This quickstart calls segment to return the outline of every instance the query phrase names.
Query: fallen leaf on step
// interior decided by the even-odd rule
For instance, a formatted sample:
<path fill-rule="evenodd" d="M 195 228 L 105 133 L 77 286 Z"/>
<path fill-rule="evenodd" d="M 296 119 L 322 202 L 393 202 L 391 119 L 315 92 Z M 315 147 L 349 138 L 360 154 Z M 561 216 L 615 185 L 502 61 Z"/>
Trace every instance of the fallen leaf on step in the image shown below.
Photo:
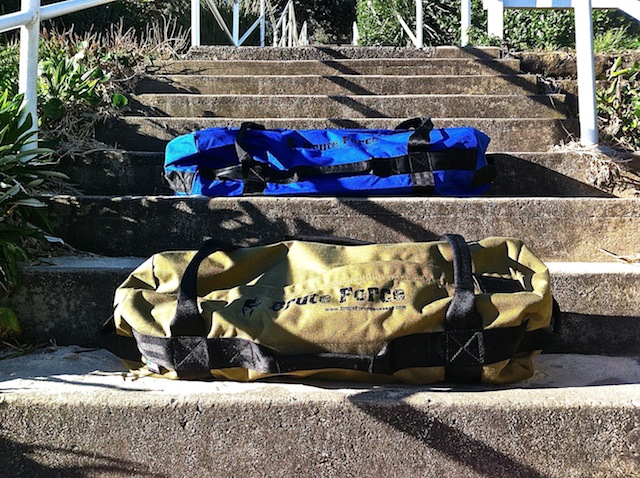
<path fill-rule="evenodd" d="M 633 263 L 640 263 L 640 254 L 636 254 L 624 256 L 621 256 L 611 252 L 599 247 L 597 247 L 597 249 L 606 254 L 612 257 L 619 261 L 630 264 Z"/>

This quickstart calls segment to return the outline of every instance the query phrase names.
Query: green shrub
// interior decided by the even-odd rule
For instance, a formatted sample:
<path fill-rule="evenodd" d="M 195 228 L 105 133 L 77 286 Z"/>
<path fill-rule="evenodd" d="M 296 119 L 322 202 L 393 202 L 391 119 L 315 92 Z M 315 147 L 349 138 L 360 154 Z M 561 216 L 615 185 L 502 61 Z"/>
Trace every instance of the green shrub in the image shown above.
<path fill-rule="evenodd" d="M 17 94 L 18 86 L 19 58 L 19 47 L 15 43 L 11 43 L 4 46 L 0 45 L 0 92 L 7 90 Z"/>
<path fill-rule="evenodd" d="M 64 175 L 53 170 L 56 163 L 50 159 L 50 150 L 33 148 L 26 152 L 21 151 L 26 146 L 32 145 L 34 138 L 31 115 L 26 116 L 21 108 L 23 99 L 22 95 L 15 96 L 6 89 L 0 96 L 0 288 L 6 292 L 20 283 L 17 262 L 27 259 L 27 252 L 24 245 L 24 239 L 29 237 L 44 240 L 41 229 L 48 226 L 43 210 L 44 204 L 32 196 L 52 179 L 65 179 Z"/>
<path fill-rule="evenodd" d="M 563 48 L 573 48 L 575 44 L 575 32 L 573 10 L 539 10 L 507 9 L 504 15 L 505 34 L 504 43 L 506 47 L 518 50 L 551 50 Z M 415 19 L 415 2 L 411 0 L 358 0 L 357 6 L 358 22 L 363 45 L 405 45 L 407 41 L 396 18 L 396 10 L 409 22 Z M 594 10 L 594 31 L 599 51 L 609 51 L 613 49 L 631 49 L 640 47 L 640 24 L 617 10 Z M 453 44 L 460 44 L 460 2 L 455 0 L 431 0 L 424 3 L 425 21 L 424 29 L 425 45 L 430 46 Z M 499 39 L 487 37 L 487 16 L 483 9 L 481 0 L 472 0 L 471 30 L 469 33 L 471 45 L 496 45 L 500 43 Z"/>
<path fill-rule="evenodd" d="M 67 112 L 68 108 L 72 108 L 79 104 L 94 108 L 98 106 L 102 99 L 98 89 L 101 83 L 106 83 L 110 77 L 96 67 L 89 68 L 75 56 L 71 58 L 64 58 L 53 60 L 46 59 L 40 62 L 39 89 L 39 98 L 42 112 L 41 121 L 46 124 L 60 120 Z"/>
<path fill-rule="evenodd" d="M 640 150 L 640 63 L 636 62 L 623 68 L 623 60 L 620 56 L 608 72 L 608 87 L 597 92 L 597 98 L 602 135 L 606 141 L 612 141 L 632 150 Z"/>
<path fill-rule="evenodd" d="M 415 2 L 411 0 L 357 0 L 357 21 L 362 45 L 382 45 L 403 46 L 408 44 L 409 40 L 399 23 L 396 14 L 400 14 L 411 28 L 415 23 Z M 455 37 L 459 30 L 455 20 L 459 23 L 459 5 L 450 0 L 424 3 L 424 9 L 423 36 L 425 45 L 455 44 Z"/>
<path fill-rule="evenodd" d="M 605 31 L 596 32 L 594 39 L 594 50 L 597 52 L 607 53 L 609 52 L 629 50 L 640 49 L 640 36 L 631 34 L 629 33 L 630 29 L 629 26 L 624 26 L 620 27 L 614 27 Z"/>
<path fill-rule="evenodd" d="M 296 11 L 300 25 L 305 21 L 308 21 L 309 32 L 315 42 L 325 44 L 339 44 L 350 43 L 352 39 L 352 27 L 353 23 L 356 19 L 355 10 L 355 0 L 299 0 L 295 2 Z"/>
<path fill-rule="evenodd" d="M 540 50 L 554 50 L 564 48 L 575 48 L 575 20 L 573 10 L 507 10 L 505 14 L 505 39 L 510 47 L 519 50 L 535 49 Z M 595 51 L 608 52 L 613 50 L 632 49 L 640 46 L 640 25 L 616 10 L 593 10 L 593 24 L 595 39 Z"/>

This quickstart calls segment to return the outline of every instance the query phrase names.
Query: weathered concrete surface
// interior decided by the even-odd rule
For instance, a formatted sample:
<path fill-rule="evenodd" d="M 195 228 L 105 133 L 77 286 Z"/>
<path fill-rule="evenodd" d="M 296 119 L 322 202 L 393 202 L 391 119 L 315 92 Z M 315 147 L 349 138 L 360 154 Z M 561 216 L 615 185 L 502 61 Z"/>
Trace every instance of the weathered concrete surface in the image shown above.
<path fill-rule="evenodd" d="M 391 96 L 359 95 L 343 96 L 306 95 L 207 95 L 185 94 L 142 94 L 133 98 L 130 104 L 132 113 L 141 116 L 269 118 L 288 118 L 292 116 L 303 118 L 337 117 L 346 118 L 393 118 L 426 115 L 417 112 L 428 112 L 428 116 L 439 118 L 536 118 L 559 119 L 566 118 L 569 114 L 564 95 L 521 95 L 514 101 L 513 95 L 403 95 Z"/>
<path fill-rule="evenodd" d="M 99 194 L 116 195 L 137 193 L 138 194 L 172 194 L 163 181 L 163 172 L 164 154 L 156 152 L 131 152 L 120 150 L 93 151 L 90 155 L 68 157 L 63 158 L 59 169 L 70 177 L 70 182 L 84 194 Z"/>
<path fill-rule="evenodd" d="M 630 167 L 631 163 L 620 164 L 621 177 L 608 185 L 603 184 L 596 187 L 589 178 L 598 168 L 607 166 L 598 163 L 591 155 L 568 151 L 534 153 L 506 153 L 490 154 L 489 159 L 494 161 L 498 174 L 488 195 L 493 196 L 584 197 L 635 197 L 640 185 L 637 168 Z M 85 194 L 94 195 L 173 194 L 162 178 L 162 168 L 165 155 L 161 152 L 142 152 L 115 150 L 98 152 L 87 157 L 77 158 L 66 158 L 60 168 L 68 174 L 72 182 Z"/>
<path fill-rule="evenodd" d="M 221 126 L 238 127 L 244 122 L 258 122 L 269 128 L 307 129 L 330 128 L 380 128 L 393 129 L 407 117 L 391 118 L 329 118 L 321 116 L 317 118 L 262 118 L 248 117 L 212 118 L 126 117 L 116 121 L 111 121 L 98 127 L 96 135 L 99 140 L 111 145 L 133 151 L 164 151 L 167 142 L 179 135 L 189 133 L 199 129 Z M 570 135 L 578 132 L 578 122 L 574 119 L 494 118 L 437 118 L 433 115 L 433 120 L 436 127 L 472 126 L 488 134 L 492 140 L 488 148 L 493 152 L 516 151 L 546 151 L 567 140 Z M 411 116 L 428 115 L 430 111 L 413 111 Z"/>
<path fill-rule="evenodd" d="M 577 69 L 575 52 L 559 52 L 521 52 L 511 53 L 511 56 L 521 61 L 521 67 L 523 71 L 531 73 L 540 74 L 548 77 L 577 79 Z M 596 77 L 600 79 L 606 78 L 606 71 L 611 67 L 618 56 L 623 56 L 623 65 L 629 65 L 640 60 L 640 52 L 634 51 L 628 51 L 617 54 L 595 54 L 595 69 Z"/>
<path fill-rule="evenodd" d="M 396 95 L 419 94 L 494 94 L 498 91 L 501 95 L 518 94 L 523 95 L 538 94 L 542 92 L 535 75 L 524 75 L 426 76 L 391 76 L 387 75 L 369 76 L 306 75 L 288 76 L 245 76 L 161 75 L 144 77 L 136 86 L 136 93 L 184 93 L 262 95 Z"/>
<path fill-rule="evenodd" d="M 588 150 L 580 151 L 563 150 L 559 147 L 557 151 L 545 153 L 498 153 L 488 155 L 494 162 L 498 173 L 491 190 L 488 194 L 499 196 L 519 196 L 578 197 L 582 196 L 623 197 L 637 198 L 640 191 L 640 160 L 619 162 L 605 155 L 597 156 Z M 610 181 L 596 182 L 597 177 L 605 177 L 604 173 L 609 174 Z"/>
<path fill-rule="evenodd" d="M 114 290 L 145 259 L 141 258 L 88 258 L 60 257 L 41 263 L 22 267 L 23 287 L 2 303 L 15 309 L 22 324 L 24 340 L 30 343 L 48 343 L 51 339 L 60 344 L 98 345 L 100 327 L 111 316 Z M 640 351 L 640 265 L 609 263 L 549 263 L 552 280 L 552 291 L 563 312 L 563 318 L 557 339 L 551 350 L 560 353 L 576 353 L 620 355 L 637 355 Z"/>
<path fill-rule="evenodd" d="M 240 384 L 228 382 L 174 382 L 150 378 L 134 380 L 113 357 L 102 351 L 90 352 L 76 349 L 57 349 L 2 362 L 0 377 L 0 464 L 8 477 L 152 476 L 157 477 L 198 476 L 424 476 L 584 478 L 626 478 L 639 476 L 640 392 L 640 368 L 637 359 L 560 355 L 541 356 L 537 359 L 538 373 L 530 380 L 511 387 L 449 386 L 378 386 L 329 382 Z"/>
<path fill-rule="evenodd" d="M 637 325 L 640 315 L 640 264 L 608 263 L 555 263 L 548 263 L 552 281 L 552 292 L 563 313 L 556 342 L 550 351 L 590 354 L 621 355 L 640 355 L 640 329 Z"/>
<path fill-rule="evenodd" d="M 47 344 L 51 341 L 61 344 L 76 344 L 93 346 L 99 343 L 101 327 L 111 315 L 114 291 L 134 269 L 143 262 L 143 258 L 120 257 L 114 258 L 61 256 L 48 259 L 29 265 L 24 265 L 22 269 L 23 281 L 22 287 L 10 296 L 3 298 L 0 302 L 13 308 L 19 316 L 23 332 L 22 340 L 34 344 Z"/>
<path fill-rule="evenodd" d="M 334 236 L 378 242 L 420 241 L 437 239 L 446 233 L 457 232 L 472 240 L 490 236 L 507 236 L 518 237 L 530 244 L 543 260 L 558 261 L 606 261 L 610 259 L 597 248 L 602 248 L 619 255 L 636 254 L 640 249 L 640 199 L 572 198 L 470 198 L 462 200 L 455 198 L 420 197 L 398 198 L 293 198 L 271 197 L 223 198 L 159 196 L 155 197 L 55 196 L 47 199 L 55 234 L 64 238 L 75 248 L 100 254 L 145 256 L 158 251 L 176 248 L 197 248 L 204 239 L 215 237 L 224 243 L 245 244 L 281 240 L 285 237 Z"/>
<path fill-rule="evenodd" d="M 434 47 L 427 47 L 422 49 L 399 47 L 380 46 L 376 47 L 352 46 L 330 46 L 313 46 L 292 48 L 272 47 L 249 47 L 238 48 L 227 46 L 207 46 L 191 47 L 185 59 L 214 60 L 238 60 L 242 59 L 251 60 L 329 60 L 346 59 L 419 58 L 460 58 L 481 59 L 498 58 L 502 55 L 499 47 L 469 47 L 463 48 L 450 46 Z"/>
<path fill-rule="evenodd" d="M 514 59 L 496 60 L 492 59 L 484 60 L 454 59 L 445 58 L 441 59 L 389 58 L 387 59 L 361 59 L 300 61 L 294 60 L 269 61 L 259 60 L 238 60 L 216 61 L 184 60 L 157 63 L 147 68 L 148 73 L 155 74 L 231 75 L 398 75 L 442 75 L 521 74 L 519 61 Z"/>

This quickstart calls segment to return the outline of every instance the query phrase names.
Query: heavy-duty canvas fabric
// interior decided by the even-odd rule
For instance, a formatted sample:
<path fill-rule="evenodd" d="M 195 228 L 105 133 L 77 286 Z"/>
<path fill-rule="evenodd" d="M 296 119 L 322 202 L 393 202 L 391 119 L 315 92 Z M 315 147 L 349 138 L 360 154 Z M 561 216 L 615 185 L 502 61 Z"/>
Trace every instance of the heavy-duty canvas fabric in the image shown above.
<path fill-rule="evenodd" d="M 533 372 L 533 357 L 550 342 L 554 312 L 548 269 L 519 239 L 489 238 L 468 244 L 459 236 L 445 236 L 446 240 L 433 242 L 365 245 L 342 245 L 301 241 L 291 241 L 219 252 L 214 243 L 205 244 L 200 251 L 173 251 L 155 254 L 133 272 L 115 292 L 114 313 L 107 347 L 128 361 L 127 366 L 138 373 L 160 375 L 170 378 L 219 378 L 246 381 L 281 375 L 330 379 L 424 384 L 442 381 L 505 384 L 528 378 Z"/>
<path fill-rule="evenodd" d="M 490 139 L 483 133 L 471 127 L 436 129 L 428 118 L 416 118 L 402 123 L 396 130 L 348 129 L 301 130 L 267 129 L 257 124 L 245 123 L 239 128 L 220 127 L 202 130 L 178 137 L 168 143 L 165 153 L 165 177 L 170 187 L 179 195 L 229 196 L 252 195 L 346 195 L 354 196 L 428 194 L 464 197 L 481 195 L 488 190 L 495 175 L 494 166 L 488 163 L 485 155 Z"/>

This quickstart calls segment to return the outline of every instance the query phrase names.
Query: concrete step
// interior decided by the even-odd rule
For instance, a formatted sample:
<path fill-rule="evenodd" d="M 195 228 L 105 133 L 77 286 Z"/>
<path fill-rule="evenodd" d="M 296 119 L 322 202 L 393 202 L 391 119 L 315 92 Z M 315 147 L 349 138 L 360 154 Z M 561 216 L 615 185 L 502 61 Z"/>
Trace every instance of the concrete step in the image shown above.
<path fill-rule="evenodd" d="M 467 47 L 463 48 L 451 46 L 433 47 L 419 49 L 413 48 L 376 46 L 378 47 L 348 46 L 317 46 L 291 48 L 273 47 L 247 47 L 237 48 L 229 46 L 206 46 L 192 47 L 186 56 L 187 59 L 210 60 L 274 60 L 278 61 L 289 60 L 327 60 L 350 59 L 387 59 L 410 58 L 444 58 L 497 59 L 501 57 L 501 49 L 497 47 Z"/>
<path fill-rule="evenodd" d="M 46 198 L 55 234 L 77 249 L 113 256 L 123 255 L 146 256 L 158 251 L 177 248 L 197 248 L 204 239 L 215 237 L 224 243 L 245 244 L 281 240 L 285 237 L 324 236 L 329 235 L 378 242 L 389 242 L 433 240 L 446 233 L 461 233 L 470 240 L 491 236 L 515 236 L 530 244 L 543 260 L 560 261 L 605 261 L 610 259 L 597 248 L 602 248 L 620 255 L 636 254 L 640 249 L 640 199 L 568 198 L 481 198 L 464 199 L 428 197 L 363 199 L 357 198 L 292 198 L 270 197 L 226 198 L 155 196 L 55 196 Z"/>
<path fill-rule="evenodd" d="M 52 341 L 60 345 L 76 344 L 91 347 L 99 344 L 100 327 L 111 316 L 114 291 L 144 259 L 140 258 L 70 257 L 62 256 L 22 266 L 23 286 L 18 292 L 0 300 L 0 304 L 12 307 L 17 313 L 23 329 L 23 340 L 30 343 L 48 343 Z M 640 301 L 640 264 L 630 264 L 606 262 L 596 263 L 561 263 L 549 262 L 553 294 L 563 313 L 557 339 L 550 351 L 557 353 L 571 353 L 637 356 L 640 350 L 640 310 L 637 306 Z M 537 248 L 537 242 L 530 242 L 529 246 Z"/>
<path fill-rule="evenodd" d="M 488 156 L 494 163 L 498 171 L 498 175 L 488 195 L 493 196 L 572 197 L 634 197 L 639 186 L 634 180 L 633 173 L 624 174 L 615 185 L 608 187 L 594 185 L 589 178 L 598 166 L 590 155 L 567 151 L 563 152 L 519 153 L 495 153 Z M 94 195 L 148 195 L 173 194 L 163 180 L 163 172 L 164 152 L 140 152 L 115 150 L 97 152 L 87 157 L 65 158 L 61 166 L 62 171 L 68 174 L 72 181 L 83 194 Z"/>
<path fill-rule="evenodd" d="M 185 117 L 221 117 L 288 118 L 292 115 L 309 118 L 338 117 L 389 118 L 423 116 L 458 118 L 474 117 L 479 118 L 533 118 L 564 119 L 569 114 L 564 95 L 523 95 L 515 97 L 511 95 L 409 95 L 375 96 L 368 95 L 352 96 L 296 95 L 208 95 L 186 94 L 142 94 L 136 96 L 130 103 L 131 112 L 135 115 Z"/>
<path fill-rule="evenodd" d="M 387 75 L 367 76 L 309 75 L 283 76 L 270 75 L 256 76 L 229 76 L 181 75 L 160 75 L 143 78 L 136 87 L 136 93 L 180 93 L 252 95 L 366 95 L 451 94 L 455 95 L 468 94 L 492 94 L 499 91 L 501 95 L 524 95 L 542 93 L 535 75 L 520 75 L 418 76 L 393 76 Z"/>
<path fill-rule="evenodd" d="M 258 118 L 254 117 L 238 118 L 181 118 L 159 117 L 127 117 L 110 121 L 99 126 L 96 135 L 99 140 L 116 147 L 133 151 L 164 151 L 167 142 L 179 135 L 186 134 L 199 129 L 221 126 L 239 127 L 244 121 L 257 122 L 268 128 L 308 129 L 327 128 L 380 128 L 393 129 L 408 117 L 390 118 L 330 118 L 320 116 L 316 118 Z M 578 133 L 578 122 L 574 119 L 519 118 L 479 118 L 475 117 L 455 118 L 433 118 L 436 127 L 472 126 L 488 134 L 491 138 L 490 151 L 496 152 L 511 151 L 546 151 L 562 142 L 567 141 L 569 136 Z M 430 113 L 428 111 L 412 111 L 411 116 Z"/>
<path fill-rule="evenodd" d="M 265 476 L 440 476 L 538 478 L 628 478 L 640 475 L 639 454 L 640 367 L 635 359 L 571 355 L 545 355 L 537 358 L 538 373 L 528 381 L 508 387 L 459 386 L 441 385 L 428 387 L 322 382 L 255 383 L 244 384 L 221 381 L 178 381 L 132 377 L 109 352 L 57 347 L 5 361 L 0 376 L 0 452 L 4 473 L 15 478 L 85 476 L 86 470 L 103 477 Z"/>
<path fill-rule="evenodd" d="M 147 152 L 116 150 L 95 151 L 89 155 L 72 157 L 66 156 L 61 162 L 59 169 L 69 176 L 72 185 L 84 194 L 113 195 L 126 195 L 130 194 L 147 195 L 172 194 L 163 180 L 163 174 L 164 152 Z"/>
<path fill-rule="evenodd" d="M 519 61 L 514 59 L 484 59 L 480 60 L 470 59 L 426 58 L 386 58 L 382 59 L 305 60 L 282 60 L 276 61 L 254 60 L 227 60 L 219 61 L 197 60 L 181 60 L 157 63 L 148 67 L 147 72 L 151 74 L 229 75 L 398 75 L 474 75 L 485 74 L 489 75 L 502 74 L 521 74 Z"/>

